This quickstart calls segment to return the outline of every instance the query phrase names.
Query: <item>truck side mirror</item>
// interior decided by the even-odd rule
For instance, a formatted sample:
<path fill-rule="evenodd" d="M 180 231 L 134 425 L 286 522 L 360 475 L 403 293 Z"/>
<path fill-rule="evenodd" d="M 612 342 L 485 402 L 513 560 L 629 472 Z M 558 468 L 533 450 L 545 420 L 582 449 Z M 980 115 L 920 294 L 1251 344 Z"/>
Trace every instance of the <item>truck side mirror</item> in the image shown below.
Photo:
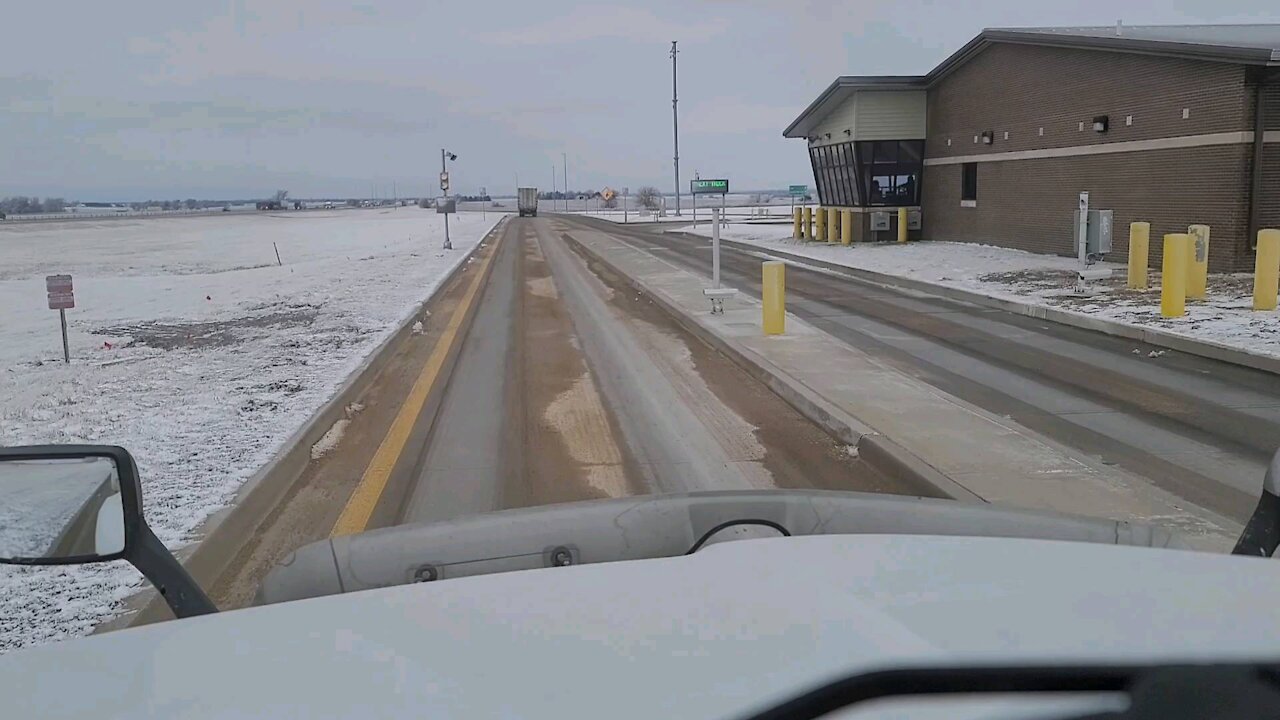
<path fill-rule="evenodd" d="M 123 559 L 129 561 L 156 587 L 178 618 L 216 612 L 216 608 L 187 572 L 147 526 L 143 516 L 137 464 L 127 450 L 117 446 L 49 445 L 0 448 L 0 563 L 24 565 L 60 565 L 93 563 Z"/>

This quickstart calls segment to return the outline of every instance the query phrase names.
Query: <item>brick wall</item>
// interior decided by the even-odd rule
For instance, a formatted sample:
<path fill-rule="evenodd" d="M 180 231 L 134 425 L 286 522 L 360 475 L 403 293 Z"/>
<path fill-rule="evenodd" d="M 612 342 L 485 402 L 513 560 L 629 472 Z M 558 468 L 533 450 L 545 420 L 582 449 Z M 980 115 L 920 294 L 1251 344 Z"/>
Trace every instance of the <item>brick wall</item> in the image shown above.
<path fill-rule="evenodd" d="M 1242 66 L 1111 52 L 996 43 L 930 88 L 926 158 L 937 158 L 1252 130 L 1252 87 Z M 1089 190 L 1091 207 L 1114 210 L 1115 246 L 1112 258 L 1122 262 L 1127 258 L 1128 223 L 1138 220 L 1152 222 L 1151 266 L 1160 266 L 1162 238 L 1164 233 L 1183 232 L 1189 223 L 1206 223 L 1212 227 L 1210 266 L 1213 271 L 1252 270 L 1253 256 L 1247 239 L 1250 145 L 1238 144 L 1183 149 L 978 163 L 978 207 L 960 208 L 960 164 L 926 166 L 921 190 L 926 239 L 980 242 L 1041 252 L 1073 255 L 1071 219 L 1080 190 Z M 1090 121 L 1097 115 L 1109 115 L 1109 132 L 1093 133 Z M 993 145 L 974 144 L 972 136 L 993 131 Z M 1279 165 L 1267 174 L 1269 189 L 1280 183 Z M 1280 163 L 1280 154 L 1268 147 L 1268 163 Z M 1280 206 L 1263 213 L 1280 221 Z"/>
<path fill-rule="evenodd" d="M 929 89 L 926 158 L 1062 147 L 1252 129 L 1252 89 L 1246 82 L 1244 66 L 1112 52 L 1005 44 L 992 45 Z M 1105 133 L 1092 132 L 1091 119 L 1100 115 L 1109 116 L 1109 130 Z M 974 144 L 972 137 L 986 131 L 994 131 L 993 145 Z M 1133 116 L 1133 125 L 1125 125 L 1126 116 Z M 1181 118 L 1184 107 L 1190 112 L 1187 119 Z"/>
<path fill-rule="evenodd" d="M 1151 222 L 1151 265 L 1158 268 L 1162 257 L 1160 240 L 1165 233 L 1184 232 L 1188 224 L 1203 223 L 1212 226 L 1210 267 L 1213 272 L 1252 270 L 1252 254 L 1244 245 L 1247 223 L 1247 178 L 1243 170 L 1251 146 L 1239 145 L 1015 161 L 978 163 L 977 208 L 960 208 L 961 164 L 926 166 L 923 183 L 923 232 L 925 239 L 984 243 L 1045 253 L 1075 255 L 1072 240 L 1072 218 L 1079 190 L 1089 190 L 1091 208 L 1114 210 L 1114 251 L 1110 258 L 1123 263 L 1128 255 L 1128 223 L 1141 220 Z M 1268 147 L 1272 161 L 1280 165 L 1280 147 Z M 1276 203 L 1274 212 L 1280 213 L 1280 203 Z M 1177 178 L 1196 178 L 1178 183 Z"/>

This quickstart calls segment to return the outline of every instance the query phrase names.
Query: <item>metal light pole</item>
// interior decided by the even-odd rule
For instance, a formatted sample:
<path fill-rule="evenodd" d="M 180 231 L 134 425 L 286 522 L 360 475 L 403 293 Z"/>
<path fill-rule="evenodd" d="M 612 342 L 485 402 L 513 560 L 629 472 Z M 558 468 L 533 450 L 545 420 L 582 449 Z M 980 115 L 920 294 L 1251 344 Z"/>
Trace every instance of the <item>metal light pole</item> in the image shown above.
<path fill-rule="evenodd" d="M 624 215 L 624 224 L 628 223 L 628 206 L 627 202 L 629 193 L 629 188 L 624 187 L 623 193 Z"/>
<path fill-rule="evenodd" d="M 554 212 L 556 207 L 554 195 L 556 191 L 555 169 L 554 164 L 551 166 L 552 174 L 552 183 L 551 196 L 550 196 L 552 211 Z"/>
<path fill-rule="evenodd" d="M 563 172 L 562 176 L 565 189 L 565 212 L 568 213 L 568 194 L 567 171 L 567 154 L 562 152 Z"/>
<path fill-rule="evenodd" d="M 678 140 L 677 85 L 677 41 L 672 41 L 670 55 L 672 63 L 673 94 L 672 98 L 673 114 L 673 153 L 675 184 L 675 198 L 676 202 L 675 215 L 680 217 L 680 191 L 679 168 Z"/>

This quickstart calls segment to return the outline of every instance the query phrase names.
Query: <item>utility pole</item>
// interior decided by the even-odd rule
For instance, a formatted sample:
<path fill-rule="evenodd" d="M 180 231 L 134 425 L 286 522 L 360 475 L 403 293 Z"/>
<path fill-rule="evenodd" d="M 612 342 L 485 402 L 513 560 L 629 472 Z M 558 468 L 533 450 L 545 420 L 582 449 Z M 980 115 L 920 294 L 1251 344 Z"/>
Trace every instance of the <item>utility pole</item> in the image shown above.
<path fill-rule="evenodd" d="M 673 94 L 672 98 L 673 114 L 673 151 L 675 183 L 675 199 L 676 203 L 675 212 L 676 217 L 681 215 L 680 206 L 679 154 L 678 149 L 678 120 L 677 105 L 678 101 L 677 90 L 677 41 L 672 41 L 670 55 L 672 62 L 672 68 Z"/>
<path fill-rule="evenodd" d="M 566 153 L 562 153 L 563 170 L 563 174 L 562 178 L 564 183 L 565 191 L 565 212 L 568 213 L 568 194 L 567 171 L 567 157 Z"/>

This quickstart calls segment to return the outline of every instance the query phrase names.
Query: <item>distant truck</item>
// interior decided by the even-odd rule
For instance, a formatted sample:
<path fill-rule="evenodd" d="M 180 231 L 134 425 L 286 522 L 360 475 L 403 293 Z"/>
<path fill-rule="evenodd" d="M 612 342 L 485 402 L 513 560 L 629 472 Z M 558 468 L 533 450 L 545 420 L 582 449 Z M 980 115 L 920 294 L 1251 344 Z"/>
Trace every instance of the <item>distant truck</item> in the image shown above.
<path fill-rule="evenodd" d="M 519 216 L 537 217 L 538 195 L 537 189 L 533 187 L 520 187 L 518 191 L 517 203 Z"/>

